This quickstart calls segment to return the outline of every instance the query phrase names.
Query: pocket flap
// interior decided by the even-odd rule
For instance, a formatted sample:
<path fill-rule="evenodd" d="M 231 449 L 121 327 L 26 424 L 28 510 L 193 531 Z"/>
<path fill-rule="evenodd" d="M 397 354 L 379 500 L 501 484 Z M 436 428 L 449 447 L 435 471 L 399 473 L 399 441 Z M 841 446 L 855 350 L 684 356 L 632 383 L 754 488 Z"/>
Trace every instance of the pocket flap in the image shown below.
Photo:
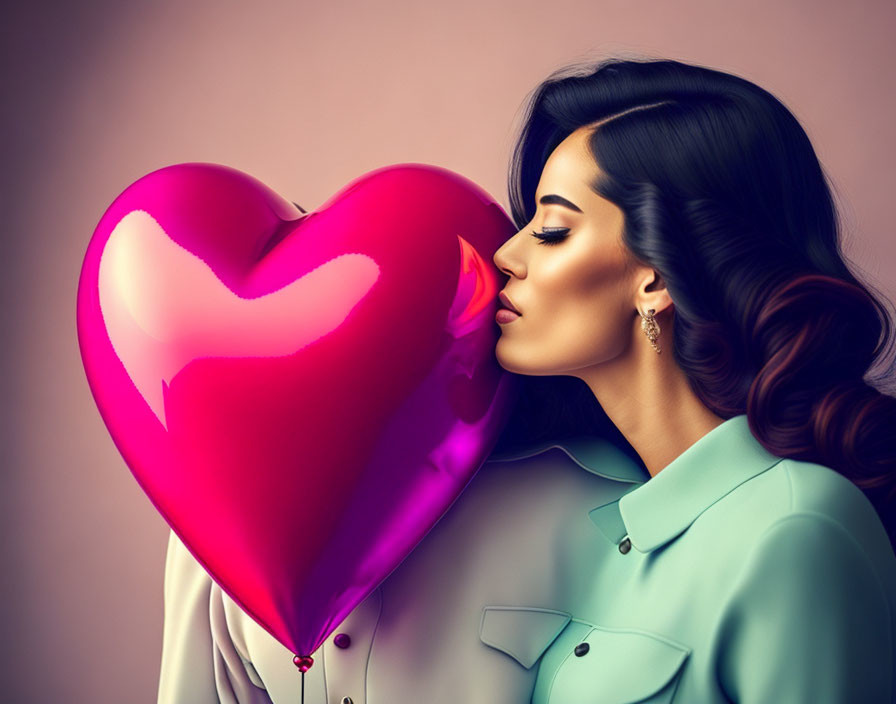
<path fill-rule="evenodd" d="M 483 610 L 480 628 L 480 638 L 482 642 L 511 656 L 527 669 L 531 668 L 538 659 L 570 621 L 571 617 L 569 613 L 547 609 L 532 607 L 487 606 Z"/>
<path fill-rule="evenodd" d="M 676 675 L 691 652 L 690 648 L 657 634 L 633 630 L 617 630 L 594 627 L 583 640 L 590 647 L 581 656 L 570 653 L 558 667 L 550 692 L 550 701 L 599 702 L 603 704 L 626 704 L 643 701 L 664 689 Z M 591 700 L 585 695 L 589 692 L 599 692 L 599 696 Z"/>

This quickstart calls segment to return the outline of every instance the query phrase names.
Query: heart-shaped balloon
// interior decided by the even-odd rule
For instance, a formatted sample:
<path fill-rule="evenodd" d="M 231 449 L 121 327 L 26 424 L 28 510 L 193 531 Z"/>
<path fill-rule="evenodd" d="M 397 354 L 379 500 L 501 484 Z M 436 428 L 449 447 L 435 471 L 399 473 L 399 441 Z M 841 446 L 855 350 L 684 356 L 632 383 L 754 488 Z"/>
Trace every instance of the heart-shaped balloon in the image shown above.
<path fill-rule="evenodd" d="M 157 509 L 221 588 L 297 657 L 311 655 L 357 604 L 384 580 L 444 514 L 492 450 L 519 388 L 493 357 L 499 331 L 494 319 L 501 276 L 491 263 L 494 252 L 516 229 L 502 209 L 476 184 L 448 170 L 423 164 L 401 164 L 378 169 L 357 178 L 315 211 L 306 214 L 252 176 L 222 165 L 189 162 L 156 170 L 131 184 L 105 211 L 87 248 L 78 289 L 77 330 L 86 374 L 100 413 L 121 455 Z"/>

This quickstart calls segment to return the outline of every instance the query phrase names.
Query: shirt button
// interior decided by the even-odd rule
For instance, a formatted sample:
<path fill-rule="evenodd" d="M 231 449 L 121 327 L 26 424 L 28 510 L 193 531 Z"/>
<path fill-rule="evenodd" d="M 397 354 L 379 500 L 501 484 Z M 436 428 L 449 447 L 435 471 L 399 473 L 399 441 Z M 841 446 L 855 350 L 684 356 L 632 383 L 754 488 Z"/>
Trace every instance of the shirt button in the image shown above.
<path fill-rule="evenodd" d="M 344 633 L 340 633 L 334 637 L 334 643 L 337 647 L 341 649 L 345 649 L 349 647 L 351 643 L 351 639 L 349 635 Z"/>
<path fill-rule="evenodd" d="M 574 652 L 576 656 L 580 657 L 585 655 L 589 651 L 590 647 L 587 642 L 582 642 L 575 647 Z"/>
<path fill-rule="evenodd" d="M 631 540 L 627 537 L 619 543 L 618 548 L 621 554 L 626 554 L 630 551 L 631 547 Z"/>

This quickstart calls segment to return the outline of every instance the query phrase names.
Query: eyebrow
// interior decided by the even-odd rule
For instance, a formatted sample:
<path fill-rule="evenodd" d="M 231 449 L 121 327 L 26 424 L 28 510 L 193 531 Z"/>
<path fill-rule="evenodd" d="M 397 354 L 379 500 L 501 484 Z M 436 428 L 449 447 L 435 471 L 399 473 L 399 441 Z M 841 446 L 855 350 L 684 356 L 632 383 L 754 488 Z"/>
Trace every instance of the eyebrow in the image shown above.
<path fill-rule="evenodd" d="M 539 199 L 539 203 L 543 205 L 552 204 L 560 205 L 580 213 L 584 213 L 580 208 L 570 201 L 557 194 L 548 194 L 543 196 Z"/>

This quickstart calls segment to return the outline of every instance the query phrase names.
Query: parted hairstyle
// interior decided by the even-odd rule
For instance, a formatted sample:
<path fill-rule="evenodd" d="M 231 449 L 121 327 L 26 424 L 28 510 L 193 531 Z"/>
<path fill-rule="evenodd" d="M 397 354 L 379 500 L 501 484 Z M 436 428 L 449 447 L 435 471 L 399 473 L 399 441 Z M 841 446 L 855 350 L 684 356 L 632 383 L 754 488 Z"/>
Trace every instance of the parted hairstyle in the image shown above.
<path fill-rule="evenodd" d="M 635 257 L 661 274 L 674 304 L 673 323 L 661 335 L 701 402 L 723 419 L 746 412 L 751 431 L 768 451 L 778 456 L 824 464 L 852 480 L 869 497 L 894 543 L 894 505 L 896 501 L 896 404 L 893 368 L 893 325 L 882 295 L 852 274 L 841 248 L 841 228 L 831 187 L 806 133 L 788 109 L 769 92 L 736 75 L 672 60 L 610 58 L 591 65 L 572 65 L 553 73 L 530 94 L 521 130 L 512 154 L 508 185 L 512 219 L 520 230 L 535 216 L 535 191 L 548 155 L 573 130 L 602 120 L 590 136 L 590 149 L 602 173 L 589 187 L 624 211 L 623 242 Z M 611 440 L 643 467 L 637 455 L 608 418 L 585 383 L 573 376 L 520 376 L 520 396 L 495 451 L 545 439 L 598 434 Z"/>

